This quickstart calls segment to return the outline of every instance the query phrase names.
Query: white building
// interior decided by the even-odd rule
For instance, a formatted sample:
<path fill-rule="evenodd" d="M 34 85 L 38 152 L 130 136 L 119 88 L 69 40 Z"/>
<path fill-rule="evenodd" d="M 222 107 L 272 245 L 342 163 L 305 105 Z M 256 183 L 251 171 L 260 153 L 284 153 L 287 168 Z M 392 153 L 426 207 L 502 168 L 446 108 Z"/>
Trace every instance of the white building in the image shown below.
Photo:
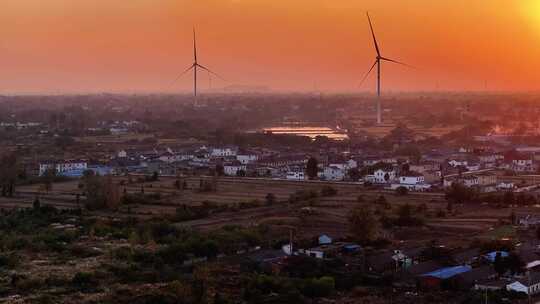
<path fill-rule="evenodd" d="M 476 171 L 480 170 L 481 166 L 479 163 L 469 163 L 466 167 L 467 170 L 470 171 Z"/>
<path fill-rule="evenodd" d="M 117 155 L 118 158 L 126 158 L 127 156 L 127 152 L 124 150 L 122 150 L 118 152 Z"/>
<path fill-rule="evenodd" d="M 47 170 L 55 170 L 57 175 L 62 175 L 67 172 L 77 170 L 87 170 L 88 166 L 86 161 L 73 160 L 75 161 L 50 162 L 40 163 L 39 168 L 39 176 L 43 176 Z"/>
<path fill-rule="evenodd" d="M 247 168 L 247 166 L 238 162 L 233 162 L 235 163 L 226 164 L 222 167 L 224 167 L 224 174 L 230 176 L 236 176 L 240 170 L 246 172 Z"/>
<path fill-rule="evenodd" d="M 345 162 L 339 163 L 331 163 L 327 166 L 332 167 L 336 167 L 345 171 L 358 167 L 358 162 L 352 159 L 350 159 Z"/>
<path fill-rule="evenodd" d="M 238 149 L 234 147 L 224 147 L 222 148 L 213 148 L 211 151 L 211 156 L 214 157 L 222 157 L 235 156 L 237 155 L 237 151 Z"/>
<path fill-rule="evenodd" d="M 287 171 L 286 175 L 286 179 L 289 180 L 305 180 L 306 178 L 306 176 L 302 168 L 291 168 Z"/>
<path fill-rule="evenodd" d="M 369 182 L 382 184 L 386 183 L 390 183 L 393 182 L 396 178 L 396 171 L 393 169 L 379 169 L 374 171 L 374 173 L 365 177 L 365 180 Z"/>
<path fill-rule="evenodd" d="M 453 167 L 464 166 L 465 168 L 468 164 L 468 162 L 467 160 L 463 160 L 453 159 L 449 161 L 448 164 Z"/>
<path fill-rule="evenodd" d="M 467 187 L 471 187 L 478 186 L 480 183 L 479 179 L 477 176 L 473 175 L 466 175 L 468 176 L 464 176 L 462 179 L 463 184 Z"/>
<path fill-rule="evenodd" d="M 336 166 L 328 166 L 324 168 L 322 176 L 325 180 L 338 181 L 342 181 L 345 177 L 346 173 L 346 169 L 340 168 Z"/>
<path fill-rule="evenodd" d="M 414 185 L 421 184 L 425 183 L 425 179 L 423 175 L 419 173 L 411 171 L 406 174 L 402 176 L 400 176 L 399 180 L 400 184 L 409 185 Z"/>
<path fill-rule="evenodd" d="M 535 167 L 532 159 L 520 158 L 521 159 L 516 159 L 512 160 L 511 169 L 518 172 L 534 172 L 536 168 Z"/>
<path fill-rule="evenodd" d="M 395 183 L 390 186 L 391 189 L 394 190 L 400 187 L 404 187 L 411 191 L 425 191 L 431 188 L 431 185 L 425 183 L 425 179 L 422 174 L 415 172 L 411 171 L 404 175 L 399 177 L 399 183 Z"/>
<path fill-rule="evenodd" d="M 167 151 L 159 156 L 159 160 L 160 160 L 167 163 L 171 163 L 176 161 L 177 159 L 174 153 Z"/>
<path fill-rule="evenodd" d="M 236 155 L 236 158 L 240 163 L 245 164 L 250 164 L 255 162 L 258 160 L 258 156 L 254 154 L 238 154 L 240 155 Z"/>
<path fill-rule="evenodd" d="M 540 273 L 536 272 L 532 272 L 523 278 L 516 281 L 510 284 L 506 285 L 506 289 L 509 291 L 522 292 L 528 295 L 535 295 L 540 293 Z"/>
<path fill-rule="evenodd" d="M 497 190 L 513 190 L 515 188 L 515 184 L 512 182 L 504 182 L 504 181 L 497 184 Z"/>

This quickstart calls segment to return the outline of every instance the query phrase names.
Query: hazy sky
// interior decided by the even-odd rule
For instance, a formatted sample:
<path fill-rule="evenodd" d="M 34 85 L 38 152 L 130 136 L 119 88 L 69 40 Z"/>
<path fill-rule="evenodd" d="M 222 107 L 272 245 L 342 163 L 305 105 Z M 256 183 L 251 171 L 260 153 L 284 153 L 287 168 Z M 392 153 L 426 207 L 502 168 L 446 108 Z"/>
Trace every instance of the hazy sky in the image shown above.
<path fill-rule="evenodd" d="M 483 90 L 486 83 L 489 90 L 537 90 L 540 79 L 540 0 L 182 0 L 2 0 L 0 12 L 0 93 L 133 92 L 185 91 L 191 88 L 192 75 L 187 75 L 174 85 L 170 85 L 176 76 L 192 63 L 192 25 L 197 27 L 200 63 L 223 75 L 229 82 L 212 80 L 214 88 L 229 85 L 264 85 L 281 90 L 311 90 L 315 87 L 322 90 L 373 90 L 375 84 L 373 75 L 361 89 L 358 84 L 373 62 L 375 56 L 365 12 L 370 11 L 383 55 L 415 65 L 416 70 L 390 64 L 383 65 L 383 90 Z M 201 89 L 208 89 L 208 75 L 201 73 Z"/>

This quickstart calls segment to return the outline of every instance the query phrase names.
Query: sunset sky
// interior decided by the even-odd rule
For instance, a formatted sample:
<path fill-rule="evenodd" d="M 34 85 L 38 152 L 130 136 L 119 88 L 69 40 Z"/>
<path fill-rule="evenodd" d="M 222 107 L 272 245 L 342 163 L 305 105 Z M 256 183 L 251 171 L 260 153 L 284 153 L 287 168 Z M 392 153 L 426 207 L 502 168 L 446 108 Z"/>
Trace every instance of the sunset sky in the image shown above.
<path fill-rule="evenodd" d="M 383 64 L 383 90 L 399 91 L 462 90 L 484 90 L 486 82 L 488 90 L 538 90 L 540 82 L 540 0 L 230 0 L 3 0 L 0 12 L 0 93 L 148 92 L 179 92 L 191 90 L 192 77 L 188 74 L 171 87 L 172 80 L 192 63 L 192 26 L 197 28 L 200 63 L 223 75 L 228 81 L 212 81 L 214 87 L 233 85 L 267 86 L 277 90 L 311 90 L 344 91 L 375 90 L 374 74 L 361 89 L 358 84 L 373 62 L 375 56 L 365 12 L 370 11 L 383 55 L 414 65 L 414 70 L 390 64 Z M 201 90 L 208 89 L 208 75 L 201 73 Z"/>

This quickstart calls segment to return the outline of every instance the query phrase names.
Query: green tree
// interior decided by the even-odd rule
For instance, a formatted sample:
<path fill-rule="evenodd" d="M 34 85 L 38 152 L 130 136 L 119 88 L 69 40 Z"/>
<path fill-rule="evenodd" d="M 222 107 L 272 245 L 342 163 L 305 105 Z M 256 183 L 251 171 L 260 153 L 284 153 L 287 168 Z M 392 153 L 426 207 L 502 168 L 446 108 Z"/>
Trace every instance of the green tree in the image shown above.
<path fill-rule="evenodd" d="M 358 168 L 353 168 L 348 171 L 349 178 L 353 181 L 358 181 L 360 179 L 361 175 L 360 170 L 359 172 Z"/>
<path fill-rule="evenodd" d="M 55 140 L 55 145 L 63 150 L 65 150 L 69 147 L 73 145 L 74 145 L 75 141 L 73 137 L 64 135 L 64 136 L 57 137 Z"/>
<path fill-rule="evenodd" d="M 447 200 L 453 204 L 463 204 L 467 202 L 469 202 L 475 198 L 475 191 L 472 189 L 465 187 L 463 184 L 459 183 L 452 183 L 452 185 L 446 190 L 445 195 L 446 200 Z"/>
<path fill-rule="evenodd" d="M 266 205 L 270 206 L 274 204 L 276 202 L 276 198 L 274 194 L 272 193 L 268 193 L 265 198 Z"/>
<path fill-rule="evenodd" d="M 306 174 L 307 174 L 309 179 L 312 180 L 316 179 L 318 175 L 318 161 L 316 158 L 312 157 L 311 156 L 308 160 L 306 167 Z"/>
<path fill-rule="evenodd" d="M 378 230 L 378 223 L 375 217 L 370 208 L 363 206 L 359 206 L 353 209 L 348 219 L 350 231 L 357 240 L 361 242 L 368 242 L 376 239 Z"/>
<path fill-rule="evenodd" d="M 509 206 L 514 205 L 516 201 L 515 198 L 514 193 L 511 191 L 506 191 L 503 197 L 503 201 L 504 205 Z"/>
<path fill-rule="evenodd" d="M 401 186 L 397 188 L 396 188 L 395 192 L 397 193 L 395 194 L 402 196 L 407 195 L 409 191 L 408 188 L 404 187 L 405 186 Z"/>
<path fill-rule="evenodd" d="M 494 268 L 498 275 L 501 276 L 506 272 L 507 268 L 505 264 L 505 259 L 502 257 L 501 252 L 497 252 L 494 261 Z"/>
<path fill-rule="evenodd" d="M 224 166 L 221 164 L 217 164 L 215 168 L 215 173 L 219 176 L 223 176 L 224 174 Z"/>
<path fill-rule="evenodd" d="M 509 256 L 506 258 L 507 262 L 507 265 L 509 270 L 512 275 L 519 274 L 523 274 L 525 271 L 526 264 L 525 263 L 515 252 L 510 252 Z"/>
<path fill-rule="evenodd" d="M 16 154 L 10 153 L 11 154 L 6 154 L 0 157 L 0 180 L 1 196 L 8 197 L 12 197 L 14 193 L 17 177 L 18 166 L 18 162 Z"/>
<path fill-rule="evenodd" d="M 56 169 L 52 168 L 52 169 L 46 169 L 41 178 L 41 179 L 43 183 L 43 190 L 47 193 L 51 191 L 52 190 L 52 186 L 57 174 Z"/>

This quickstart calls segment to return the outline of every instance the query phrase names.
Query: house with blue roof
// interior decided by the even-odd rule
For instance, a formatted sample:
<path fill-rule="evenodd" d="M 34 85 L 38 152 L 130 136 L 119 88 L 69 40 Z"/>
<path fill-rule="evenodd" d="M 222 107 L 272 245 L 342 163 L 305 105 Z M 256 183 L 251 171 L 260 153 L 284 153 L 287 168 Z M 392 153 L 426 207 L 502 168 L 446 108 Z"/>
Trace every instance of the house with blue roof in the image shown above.
<path fill-rule="evenodd" d="M 437 288 L 441 288 L 445 285 L 451 285 L 451 280 L 458 275 L 471 271 L 472 267 L 468 265 L 462 265 L 460 266 L 445 267 L 421 275 L 418 277 L 420 286 L 427 289 Z"/>
<path fill-rule="evenodd" d="M 332 244 L 332 238 L 327 235 L 323 234 L 318 237 L 318 241 L 319 245 L 327 245 Z"/>
<path fill-rule="evenodd" d="M 501 258 L 505 258 L 509 256 L 509 253 L 505 251 L 495 251 L 488 253 L 485 255 L 486 259 L 493 263 L 498 255 L 499 253 Z"/>

